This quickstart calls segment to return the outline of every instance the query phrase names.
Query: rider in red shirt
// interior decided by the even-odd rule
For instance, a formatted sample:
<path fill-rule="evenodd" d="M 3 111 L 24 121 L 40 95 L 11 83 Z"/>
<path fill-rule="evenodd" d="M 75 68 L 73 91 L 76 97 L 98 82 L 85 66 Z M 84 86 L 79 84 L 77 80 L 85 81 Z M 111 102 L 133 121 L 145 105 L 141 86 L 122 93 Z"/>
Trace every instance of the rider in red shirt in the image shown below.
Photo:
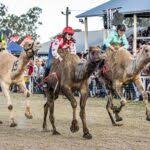
<path fill-rule="evenodd" d="M 57 59 L 61 62 L 63 59 L 61 57 L 58 52 L 58 49 L 63 49 L 64 51 L 68 51 L 73 54 L 77 54 L 76 53 L 75 41 L 72 36 L 74 35 L 74 30 L 72 29 L 73 28 L 68 26 L 64 28 L 62 34 L 57 36 L 54 40 L 55 41 L 51 42 L 48 56 L 48 60 L 46 66 L 45 74 L 44 76 L 45 78 L 48 74 L 50 70 L 52 61 L 53 58 Z"/>

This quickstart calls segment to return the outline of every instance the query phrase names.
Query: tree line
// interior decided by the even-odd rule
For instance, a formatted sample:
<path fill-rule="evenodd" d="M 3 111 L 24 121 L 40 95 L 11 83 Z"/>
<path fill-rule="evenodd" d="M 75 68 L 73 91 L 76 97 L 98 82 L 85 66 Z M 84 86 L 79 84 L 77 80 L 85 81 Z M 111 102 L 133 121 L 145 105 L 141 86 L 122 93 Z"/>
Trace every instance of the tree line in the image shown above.
<path fill-rule="evenodd" d="M 21 39 L 22 38 L 26 37 L 27 35 L 31 35 L 33 39 L 36 39 L 40 36 L 37 34 L 37 30 L 40 25 L 42 25 L 42 22 L 40 20 L 40 16 L 42 12 L 42 9 L 38 7 L 34 7 L 29 9 L 26 13 L 22 14 L 19 16 L 12 13 L 13 14 L 8 13 L 8 9 L 4 4 L 0 3 L 0 30 L 12 29 L 13 35 L 19 35 Z"/>

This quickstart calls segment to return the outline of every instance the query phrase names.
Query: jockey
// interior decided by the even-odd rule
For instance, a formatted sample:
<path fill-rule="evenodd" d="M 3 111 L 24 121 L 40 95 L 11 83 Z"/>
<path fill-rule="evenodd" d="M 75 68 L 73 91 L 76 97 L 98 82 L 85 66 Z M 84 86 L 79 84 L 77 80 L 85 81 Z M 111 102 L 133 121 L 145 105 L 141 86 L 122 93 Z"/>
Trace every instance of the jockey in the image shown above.
<path fill-rule="evenodd" d="M 73 54 L 77 54 L 76 53 L 75 41 L 72 36 L 74 35 L 74 30 L 72 29 L 73 28 L 68 26 L 64 28 L 62 34 L 58 35 L 50 45 L 49 53 L 48 56 L 48 60 L 46 66 L 45 74 L 44 75 L 44 79 L 47 76 L 50 70 L 52 61 L 53 58 L 58 59 L 61 64 L 62 59 L 63 60 L 59 54 L 58 51 L 58 49 L 63 49 L 64 51 L 68 51 Z"/>
<path fill-rule="evenodd" d="M 103 50 L 107 50 L 105 49 L 109 48 L 113 51 L 115 51 L 115 49 L 117 49 L 121 47 L 125 47 L 123 48 L 128 49 L 129 45 L 127 39 L 125 35 L 126 28 L 125 25 L 122 24 L 117 26 L 117 30 L 116 30 L 111 33 L 110 34 L 106 40 L 104 41 Z"/>

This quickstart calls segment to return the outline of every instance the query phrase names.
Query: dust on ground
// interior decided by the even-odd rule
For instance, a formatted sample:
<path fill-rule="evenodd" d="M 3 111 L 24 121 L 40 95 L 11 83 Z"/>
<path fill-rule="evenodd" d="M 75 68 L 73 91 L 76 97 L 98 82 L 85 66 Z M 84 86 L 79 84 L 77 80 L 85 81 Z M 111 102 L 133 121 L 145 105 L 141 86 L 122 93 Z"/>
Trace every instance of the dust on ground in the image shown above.
<path fill-rule="evenodd" d="M 24 115 L 24 110 L 25 106 L 24 99 L 21 94 L 12 94 L 11 97 L 13 101 L 16 119 L 18 126 L 14 128 L 9 128 L 9 114 L 8 112 L 5 98 L 0 94 L 0 120 L 4 121 L 0 126 L 0 150 L 86 150 L 146 150 L 150 150 L 150 122 L 145 120 L 145 108 L 143 102 L 138 102 L 134 103 L 129 102 L 120 115 L 125 119 L 121 122 L 125 125 L 118 127 L 113 127 L 110 120 L 105 108 L 106 100 L 98 98 L 89 98 L 87 102 L 86 108 L 87 118 L 87 124 L 91 133 L 93 137 L 91 140 L 86 140 L 82 138 L 82 126 L 81 121 L 79 115 L 79 98 L 77 98 L 78 104 L 77 115 L 79 123 L 80 129 L 78 132 L 74 133 L 70 132 L 70 128 L 72 117 L 72 109 L 70 104 L 68 100 L 64 99 L 60 96 L 58 100 L 55 101 L 55 118 L 57 130 L 62 134 L 55 136 L 50 132 L 42 132 L 43 114 L 43 106 L 45 102 L 43 95 L 38 95 L 36 94 L 31 96 L 31 102 L 33 117 L 35 117 L 31 120 L 26 119 Z M 48 126 L 51 131 L 52 128 L 47 117 Z"/>

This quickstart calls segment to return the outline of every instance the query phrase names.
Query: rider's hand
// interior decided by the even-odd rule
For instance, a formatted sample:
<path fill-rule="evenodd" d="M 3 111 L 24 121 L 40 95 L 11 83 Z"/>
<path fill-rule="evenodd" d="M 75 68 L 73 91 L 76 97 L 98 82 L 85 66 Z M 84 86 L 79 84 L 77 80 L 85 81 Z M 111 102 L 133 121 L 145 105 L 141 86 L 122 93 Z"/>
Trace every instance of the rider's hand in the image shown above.
<path fill-rule="evenodd" d="M 63 60 L 60 56 L 59 58 L 58 58 L 60 62 Z"/>
<path fill-rule="evenodd" d="M 111 51 L 114 52 L 115 52 L 115 48 L 112 46 L 110 46 Z"/>

